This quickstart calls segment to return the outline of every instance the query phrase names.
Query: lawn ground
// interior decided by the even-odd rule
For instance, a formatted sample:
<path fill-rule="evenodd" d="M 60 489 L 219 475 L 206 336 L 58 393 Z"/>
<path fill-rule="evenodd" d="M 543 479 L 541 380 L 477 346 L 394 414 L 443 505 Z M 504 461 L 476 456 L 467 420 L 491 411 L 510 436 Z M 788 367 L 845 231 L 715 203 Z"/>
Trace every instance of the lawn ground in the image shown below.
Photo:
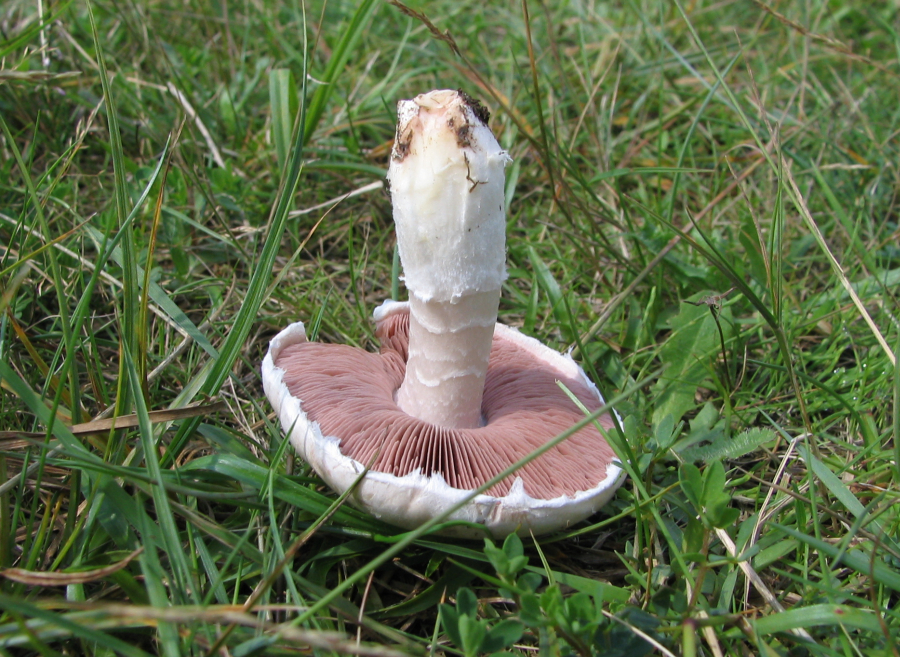
<path fill-rule="evenodd" d="M 504 650 L 521 655 L 898 655 L 900 582 L 900 369 L 898 198 L 900 191 L 900 7 L 894 2 L 721 0 L 522 2 L 231 2 L 6 0 L 0 7 L 0 571 L 0 655 L 251 655 L 255 654 L 478 655 Z M 396 101 L 435 88 L 462 88 L 492 110 L 491 127 L 514 161 L 507 171 L 509 277 L 504 287 L 499 320 L 576 357 L 624 420 L 612 441 L 629 476 L 610 504 L 593 518 L 557 534 L 493 544 L 398 530 L 343 504 L 290 449 L 261 390 L 259 366 L 270 338 L 288 323 L 302 319 L 320 340 L 376 350 L 371 312 L 384 298 L 405 296 L 395 265 L 390 201 L 382 185 L 393 138 Z"/>

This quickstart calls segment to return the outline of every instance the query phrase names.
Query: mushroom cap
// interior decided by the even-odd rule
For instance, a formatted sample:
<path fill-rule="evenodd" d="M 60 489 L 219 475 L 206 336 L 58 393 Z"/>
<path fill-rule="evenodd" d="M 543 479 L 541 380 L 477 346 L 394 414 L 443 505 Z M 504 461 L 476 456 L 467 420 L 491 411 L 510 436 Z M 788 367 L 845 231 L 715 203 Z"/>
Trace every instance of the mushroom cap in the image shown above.
<path fill-rule="evenodd" d="M 348 500 L 355 506 L 401 528 L 415 528 L 470 496 L 474 489 L 584 417 L 584 413 L 554 382 L 561 381 L 590 412 L 604 404 L 600 394 L 575 361 L 502 324 L 496 324 L 482 409 L 486 424 L 475 429 L 444 429 L 404 414 L 393 398 L 403 378 L 408 337 L 408 304 L 388 301 L 374 312 L 383 352 L 375 354 L 347 346 L 308 342 L 302 322 L 290 325 L 272 339 L 262 367 L 264 389 L 295 449 L 334 491 L 345 492 L 370 463 L 370 470 Z M 625 477 L 612 451 L 597 427 L 587 426 L 498 484 L 469 501 L 448 518 L 478 525 L 455 525 L 443 530 L 443 534 L 473 539 L 486 534 L 499 538 L 514 533 L 536 535 L 562 529 L 591 515 L 608 501 Z M 607 414 L 599 420 L 608 429 L 614 424 Z"/>

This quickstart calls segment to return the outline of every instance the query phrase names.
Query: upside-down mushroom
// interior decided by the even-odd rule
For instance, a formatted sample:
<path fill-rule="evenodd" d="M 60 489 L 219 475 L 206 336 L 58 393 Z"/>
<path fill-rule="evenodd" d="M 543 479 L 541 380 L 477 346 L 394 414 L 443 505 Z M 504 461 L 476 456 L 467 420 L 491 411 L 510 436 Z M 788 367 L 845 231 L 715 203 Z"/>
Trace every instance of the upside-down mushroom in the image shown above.
<path fill-rule="evenodd" d="M 589 412 L 604 403 L 595 386 L 573 360 L 496 321 L 501 287 L 505 274 L 504 166 L 510 161 L 487 126 L 488 112 L 463 92 L 440 90 L 399 102 L 397 131 L 388 176 L 408 303 L 386 301 L 374 314 L 382 353 L 375 354 L 346 346 L 308 342 L 302 323 L 293 324 L 274 337 L 262 367 L 265 391 L 297 451 L 333 489 L 342 492 L 352 485 L 367 464 L 371 469 L 349 499 L 355 505 L 392 524 L 412 529 L 448 509 L 499 473 L 584 418 L 584 411 L 556 384 L 561 381 Z M 481 526 L 456 525 L 444 533 L 467 536 L 554 531 L 586 518 L 608 501 L 624 477 L 611 449 L 597 427 L 590 424 L 474 499 L 450 517 Z M 607 429 L 614 425 L 606 414 L 598 422 Z"/>

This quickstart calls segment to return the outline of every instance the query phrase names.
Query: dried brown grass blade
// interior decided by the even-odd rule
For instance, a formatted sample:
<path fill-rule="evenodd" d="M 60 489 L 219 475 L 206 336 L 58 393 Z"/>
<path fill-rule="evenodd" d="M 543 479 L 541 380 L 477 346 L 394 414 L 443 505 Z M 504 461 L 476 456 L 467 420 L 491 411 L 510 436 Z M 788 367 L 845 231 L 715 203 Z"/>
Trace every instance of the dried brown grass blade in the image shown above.
<path fill-rule="evenodd" d="M 892 350 L 848 279 L 841 265 L 833 254 L 807 206 L 806 202 L 795 181 L 787 162 L 782 157 L 782 168 L 792 199 L 816 241 L 825 255 L 834 273 L 849 296 L 893 366 L 896 366 L 896 358 Z"/>
<path fill-rule="evenodd" d="M 176 421 L 192 417 L 218 412 L 227 408 L 226 403 L 221 401 L 209 404 L 204 404 L 177 409 L 171 409 L 152 411 L 148 413 L 151 424 Z M 94 420 L 89 422 L 69 426 L 68 429 L 75 435 L 103 434 L 115 429 L 132 428 L 138 426 L 138 417 L 132 414 L 113 418 Z M 41 438 L 46 434 L 38 432 L 2 431 L 0 435 L 0 439 L 25 438 Z"/>
<path fill-rule="evenodd" d="M 72 584 L 83 584 L 102 579 L 122 569 L 143 552 L 144 548 L 140 547 L 128 555 L 125 559 L 106 567 L 85 571 L 67 573 L 63 572 L 47 572 L 33 571 L 17 568 L 9 568 L 0 570 L 0 575 L 13 581 L 31 586 L 66 586 Z"/>

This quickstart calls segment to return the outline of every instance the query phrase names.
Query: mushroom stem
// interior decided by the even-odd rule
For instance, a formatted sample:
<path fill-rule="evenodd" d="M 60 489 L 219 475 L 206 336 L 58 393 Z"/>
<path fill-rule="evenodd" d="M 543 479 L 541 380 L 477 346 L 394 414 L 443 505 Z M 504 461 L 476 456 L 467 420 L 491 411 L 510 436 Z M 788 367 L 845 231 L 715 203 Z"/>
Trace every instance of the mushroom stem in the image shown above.
<path fill-rule="evenodd" d="M 413 416 L 440 426 L 450 428 L 472 428 L 482 425 L 481 404 L 500 295 L 499 289 L 462 297 L 458 302 L 422 301 L 412 294 L 410 298 L 410 332 L 407 365 L 404 381 L 397 394 L 397 402 L 401 409 Z"/>
<path fill-rule="evenodd" d="M 406 375 L 396 397 L 400 408 L 410 415 L 443 427 L 470 428 L 481 425 L 481 402 L 505 266 L 504 166 L 510 161 L 487 126 L 487 110 L 462 92 L 440 90 L 398 104 L 398 127 L 388 175 L 390 184 L 400 256 L 410 297 L 410 339 Z"/>

